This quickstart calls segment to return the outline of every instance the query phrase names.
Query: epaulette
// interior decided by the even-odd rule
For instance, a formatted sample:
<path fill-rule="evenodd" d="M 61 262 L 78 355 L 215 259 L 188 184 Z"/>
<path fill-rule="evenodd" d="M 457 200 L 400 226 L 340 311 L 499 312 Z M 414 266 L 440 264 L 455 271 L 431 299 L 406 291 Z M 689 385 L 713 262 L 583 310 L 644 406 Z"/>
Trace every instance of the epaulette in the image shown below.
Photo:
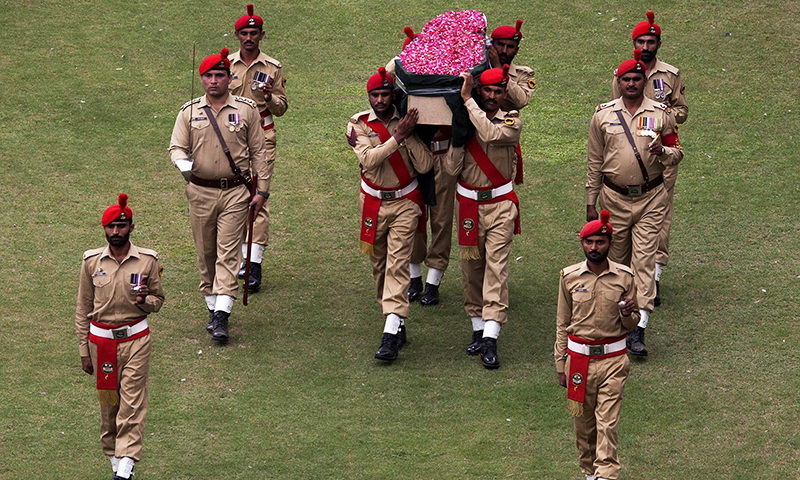
<path fill-rule="evenodd" d="M 255 102 L 251 99 L 245 97 L 239 96 L 234 96 L 234 99 L 243 103 L 245 103 L 249 105 L 254 108 L 258 108 Z"/>
<path fill-rule="evenodd" d="M 158 259 L 158 253 L 153 250 L 145 248 L 139 247 L 137 246 L 139 253 L 150 256 L 156 259 Z"/>
<path fill-rule="evenodd" d="M 654 102 L 654 107 L 658 109 L 662 110 L 668 113 L 670 112 L 670 109 L 666 104 L 658 102 Z"/>
<path fill-rule="evenodd" d="M 279 68 L 282 68 L 282 64 L 277 60 L 267 55 L 265 55 L 266 59 L 269 63 L 271 63 Z"/>
<path fill-rule="evenodd" d="M 370 110 L 366 110 L 358 113 L 357 113 L 350 118 L 350 122 L 356 124 L 363 115 L 368 114 L 372 111 Z"/>
<path fill-rule="evenodd" d="M 519 117 L 519 112 L 516 110 L 511 110 L 507 112 L 506 113 L 506 117 Z"/>
<path fill-rule="evenodd" d="M 613 72 L 613 75 L 616 79 L 618 70 L 616 67 Z"/>
<path fill-rule="evenodd" d="M 596 109 L 596 112 L 599 112 L 604 109 L 612 106 L 615 102 L 616 101 L 610 101 L 612 102 L 608 102 L 598 105 Z"/>
<path fill-rule="evenodd" d="M 521 73 L 528 75 L 533 75 L 534 71 L 529 67 L 525 66 L 515 65 L 516 72 Z"/>
<path fill-rule="evenodd" d="M 635 276 L 634 271 L 629 267 L 625 265 L 617 263 L 617 267 L 618 269 L 626 273 L 627 273 L 633 277 Z"/>
<path fill-rule="evenodd" d="M 680 75 L 680 70 L 676 67 L 662 62 L 662 63 L 666 68 L 667 72 L 668 72 L 676 76 Z"/>
<path fill-rule="evenodd" d="M 563 270 L 562 268 L 560 275 L 562 278 L 569 274 L 579 270 L 582 267 L 583 263 L 579 263 L 564 268 Z"/>
<path fill-rule="evenodd" d="M 185 103 L 180 109 L 181 111 L 192 104 L 197 103 L 199 102 L 202 97 L 198 97 Z"/>
<path fill-rule="evenodd" d="M 94 256 L 101 254 L 105 249 L 105 247 L 102 247 L 98 248 L 85 251 L 83 255 L 83 259 L 84 261 Z"/>

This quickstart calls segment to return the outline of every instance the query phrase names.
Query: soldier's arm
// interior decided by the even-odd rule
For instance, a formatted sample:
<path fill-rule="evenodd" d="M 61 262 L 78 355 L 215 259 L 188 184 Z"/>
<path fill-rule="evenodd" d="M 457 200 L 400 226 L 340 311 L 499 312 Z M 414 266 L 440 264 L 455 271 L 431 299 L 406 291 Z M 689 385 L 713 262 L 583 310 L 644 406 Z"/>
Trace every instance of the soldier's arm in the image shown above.
<path fill-rule="evenodd" d="M 682 148 L 679 142 L 678 135 L 674 131 L 675 119 L 673 115 L 665 115 L 665 124 L 661 140 L 660 140 L 664 148 L 663 155 L 657 156 L 657 160 L 665 166 L 669 166 L 678 165 L 683 157 L 683 153 Z"/>
<path fill-rule="evenodd" d="M 605 142 L 598 115 L 594 115 L 591 120 L 587 147 L 587 181 L 586 185 L 587 199 L 586 204 L 593 207 L 596 205 L 598 196 L 601 188 L 603 176 L 602 173 L 603 158 Z"/>
<path fill-rule="evenodd" d="M 638 306 L 635 305 L 637 296 L 636 291 L 636 285 L 632 274 L 629 279 L 627 288 L 622 297 L 624 299 L 632 301 L 634 304 L 633 312 L 628 316 L 620 315 L 623 326 L 627 331 L 633 331 L 640 321 L 640 316 Z"/>
<path fill-rule="evenodd" d="M 86 261 L 82 261 L 75 318 L 75 324 L 77 337 L 79 345 L 79 353 L 81 357 L 89 357 L 88 334 L 89 336 L 90 321 L 89 314 L 93 310 L 94 292 L 94 288 L 90 271 Z"/>
<path fill-rule="evenodd" d="M 282 68 L 278 68 L 273 79 L 271 81 L 272 88 L 271 97 L 266 101 L 266 105 L 272 115 L 280 117 L 288 110 L 288 103 L 285 89 L 286 77 L 283 76 Z"/>
<path fill-rule="evenodd" d="M 530 102 L 536 86 L 534 74 L 532 70 L 525 68 L 517 67 L 517 77 L 507 83 L 507 93 L 506 102 L 510 104 L 514 110 L 520 110 L 526 106 Z"/>
<path fill-rule="evenodd" d="M 426 173 L 433 167 L 434 161 L 434 156 L 430 149 L 423 142 L 417 134 L 413 134 L 405 140 L 405 142 L 410 159 L 415 169 L 419 173 Z"/>
<path fill-rule="evenodd" d="M 556 321 L 556 338 L 554 346 L 554 355 L 557 373 L 562 374 L 565 372 L 565 368 L 568 334 L 566 330 L 571 323 L 572 311 L 572 299 L 568 290 L 564 276 L 562 275 L 559 280 L 559 287 L 557 308 Z"/>
<path fill-rule="evenodd" d="M 685 87 L 682 80 L 680 71 L 678 71 L 670 98 L 671 107 L 677 124 L 682 124 L 687 120 L 688 116 L 688 106 L 687 106 L 684 94 Z"/>
<path fill-rule="evenodd" d="M 260 116 L 255 107 L 248 106 L 246 110 L 249 120 L 247 126 L 247 136 L 250 167 L 258 174 L 258 179 L 256 189 L 261 192 L 268 192 L 271 184 L 271 179 L 267 157 L 266 147 L 263 129 L 260 126 Z"/>
<path fill-rule="evenodd" d="M 507 145 L 512 145 L 516 146 L 519 142 L 522 125 L 521 120 L 517 117 L 506 117 L 512 118 L 512 122 L 494 123 L 487 117 L 486 113 L 481 109 L 472 97 L 465 104 L 469 114 L 470 119 L 476 129 L 476 133 L 483 142 L 498 146 Z"/>
<path fill-rule="evenodd" d="M 168 151 L 173 164 L 177 167 L 176 160 L 187 159 L 191 157 L 191 147 L 189 143 L 190 138 L 188 125 L 191 108 L 187 107 L 179 112 L 177 116 Z"/>
<path fill-rule="evenodd" d="M 621 97 L 621 92 L 618 84 L 616 75 L 615 74 L 612 80 L 612 89 L 611 100 L 613 100 L 617 99 Z"/>
<path fill-rule="evenodd" d="M 465 147 L 453 147 L 451 144 L 442 161 L 442 165 L 447 174 L 453 177 L 458 177 L 463 169 L 465 154 Z"/>
<path fill-rule="evenodd" d="M 157 258 L 154 258 L 149 267 L 147 280 L 148 294 L 145 298 L 143 303 L 137 306 L 146 313 L 154 313 L 159 311 L 163 304 L 165 297 L 161 282 L 161 269 Z"/>
<path fill-rule="evenodd" d="M 393 135 L 387 141 L 377 146 L 372 146 L 368 139 L 368 135 L 373 131 L 363 122 L 359 121 L 356 123 L 349 123 L 347 133 L 348 139 L 363 169 L 368 171 L 377 167 L 399 148 L 399 144 Z"/>

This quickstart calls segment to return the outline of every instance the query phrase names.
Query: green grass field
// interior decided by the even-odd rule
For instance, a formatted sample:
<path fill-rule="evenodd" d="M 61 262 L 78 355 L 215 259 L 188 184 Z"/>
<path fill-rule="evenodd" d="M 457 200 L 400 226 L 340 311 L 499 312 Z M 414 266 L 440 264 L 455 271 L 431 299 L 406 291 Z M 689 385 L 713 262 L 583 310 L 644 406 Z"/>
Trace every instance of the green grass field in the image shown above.
<path fill-rule="evenodd" d="M 181 177 L 168 160 L 167 149 L 178 108 L 190 98 L 193 41 L 200 59 L 223 48 L 238 49 L 232 29 L 246 2 L 40 1 L 2 0 L 0 71 L 4 80 L 0 102 L 0 273 L 0 479 L 110 477 L 99 443 L 99 413 L 92 379 L 81 371 L 73 320 L 82 251 L 105 244 L 99 216 L 122 190 L 130 195 L 136 226 L 132 241 L 160 252 L 167 300 L 161 312 L 151 317 L 154 343 L 146 437 L 136 479 L 493 479 L 500 478 L 581 479 L 571 424 L 552 361 L 558 271 L 583 258 L 576 235 L 584 222 L 585 151 L 589 120 L 596 105 L 609 99 L 612 70 L 632 53 L 630 32 L 651 8 L 664 32 L 659 58 L 683 69 L 689 113 L 680 138 L 686 154 L 676 189 L 670 265 L 662 277 L 664 302 L 651 318 L 648 334 L 649 359 L 633 362 L 619 428 L 624 479 L 738 478 L 767 479 L 800 478 L 799 355 L 800 231 L 797 76 L 800 47 L 800 2 L 655 1 L 645 5 L 626 2 L 371 2 L 356 0 L 257 3 L 268 33 L 261 49 L 284 62 L 290 109 L 278 120 L 278 157 L 273 184 L 271 242 L 264 265 L 266 288 L 251 297 L 250 307 L 234 306 L 231 343 L 221 348 L 209 339 Z M 520 189 L 523 234 L 513 241 L 510 320 L 498 340 L 502 368 L 488 372 L 463 352 L 472 330 L 461 305 L 460 265 L 454 260 L 442 284 L 442 307 L 411 306 L 408 344 L 392 366 L 374 360 L 384 322 L 375 299 L 368 258 L 358 252 L 358 163 L 343 136 L 349 116 L 367 107 L 366 78 L 399 51 L 406 24 L 418 30 L 437 13 L 468 8 L 485 11 L 491 28 L 522 18 L 525 38 L 516 62 L 535 69 L 538 92 L 522 114 L 526 180 Z"/>

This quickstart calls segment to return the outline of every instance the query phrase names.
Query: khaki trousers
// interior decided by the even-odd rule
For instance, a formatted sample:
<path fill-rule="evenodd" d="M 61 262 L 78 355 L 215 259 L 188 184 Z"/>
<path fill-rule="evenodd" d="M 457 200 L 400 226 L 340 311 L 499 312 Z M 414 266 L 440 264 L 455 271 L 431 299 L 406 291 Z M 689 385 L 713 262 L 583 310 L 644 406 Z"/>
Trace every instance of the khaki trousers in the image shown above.
<path fill-rule="evenodd" d="M 242 227 L 246 226 L 250 197 L 249 193 L 243 184 L 226 190 L 199 186 L 189 183 L 185 191 L 189 203 L 191 228 L 197 254 L 201 280 L 199 289 L 203 295 L 226 295 L 236 298 L 238 290 L 238 273 L 241 251 Z"/>
<path fill-rule="evenodd" d="M 142 443 L 148 404 L 148 384 L 150 364 L 149 360 L 152 349 L 150 334 L 140 338 L 117 344 L 118 380 L 119 405 L 100 405 L 101 418 L 100 427 L 101 446 L 104 454 L 119 457 L 130 457 L 137 462 L 141 459 Z M 90 352 L 95 374 L 100 371 L 97 364 L 97 346 L 89 341 Z"/>
<path fill-rule="evenodd" d="M 462 281 L 465 299 L 464 301 L 466 314 L 471 317 L 480 317 L 485 321 L 495 321 L 502 324 L 507 323 L 507 312 L 509 304 L 508 287 L 509 258 L 511 250 L 515 221 L 518 214 L 517 207 L 513 202 L 505 200 L 497 203 L 479 205 L 478 226 L 478 247 L 481 258 L 476 260 L 462 259 Z"/>
<path fill-rule="evenodd" d="M 265 245 L 269 245 L 269 222 L 270 218 L 269 199 L 267 199 L 258 213 L 254 221 L 253 234 L 253 244 Z M 265 131 L 265 143 L 267 155 L 268 172 L 271 179 L 274 169 L 274 165 L 276 157 L 276 129 L 273 128 Z M 246 221 L 242 233 L 242 243 L 246 243 L 248 234 L 248 225 Z"/>
<path fill-rule="evenodd" d="M 416 264 L 424 263 L 429 268 L 433 268 L 444 272 L 448 268 L 452 242 L 452 235 L 457 177 L 448 176 L 441 164 L 443 155 L 437 155 L 434 165 L 436 186 L 435 190 L 437 205 L 428 207 L 428 216 L 430 224 L 431 240 L 428 246 L 427 241 L 427 231 L 420 232 L 415 235 L 411 258 L 411 263 Z"/>
<path fill-rule="evenodd" d="M 618 445 L 617 427 L 619 420 L 625 383 L 630 369 L 630 364 L 627 354 L 619 356 L 590 361 L 587 374 L 583 416 L 574 418 L 574 427 L 576 438 L 576 444 L 579 454 L 579 463 L 582 473 L 613 480 L 619 479 L 620 473 L 620 466 L 617 449 Z M 569 371 L 569 356 L 565 370 Z"/>
<path fill-rule="evenodd" d="M 377 216 L 373 255 L 370 259 L 377 290 L 377 299 L 384 315 L 395 314 L 404 319 L 409 316 L 409 302 L 407 294 L 410 280 L 409 263 L 414 234 L 422 211 L 420 206 L 406 198 L 382 202 Z M 363 212 L 364 193 L 359 194 L 359 211 Z"/>
<path fill-rule="evenodd" d="M 605 186 L 601 189 L 598 200 L 601 207 L 609 211 L 611 215 L 609 222 L 613 229 L 612 235 L 614 244 L 609 253 L 610 260 L 630 266 L 635 272 L 637 280 L 637 306 L 652 313 L 654 306 L 655 290 L 655 259 L 659 236 L 667 206 L 667 193 L 663 184 L 641 196 L 633 197 L 623 195 Z"/>
<path fill-rule="evenodd" d="M 673 209 L 674 189 L 678 173 L 678 165 L 667 167 L 663 172 L 665 183 L 665 187 L 667 191 L 667 208 L 658 241 L 658 247 L 655 262 L 663 265 L 667 265 L 669 256 L 668 250 L 669 244 L 669 239 L 672 221 Z"/>

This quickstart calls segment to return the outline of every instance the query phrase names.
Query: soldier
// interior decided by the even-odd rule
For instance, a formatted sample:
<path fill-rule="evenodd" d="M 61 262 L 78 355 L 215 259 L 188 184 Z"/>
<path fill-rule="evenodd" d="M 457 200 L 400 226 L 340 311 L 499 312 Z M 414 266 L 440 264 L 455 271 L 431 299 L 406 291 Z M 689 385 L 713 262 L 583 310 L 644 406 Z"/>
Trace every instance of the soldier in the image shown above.
<path fill-rule="evenodd" d="M 430 170 L 433 165 L 433 154 L 413 131 L 418 117 L 417 109 L 412 109 L 401 119 L 393 103 L 393 80 L 382 66 L 367 82 L 367 91 L 371 109 L 354 114 L 348 123 L 346 137 L 358 159 L 361 173 L 361 192 L 359 198 L 359 208 L 361 212 L 361 228 L 360 243 L 362 252 L 370 255 L 378 301 L 386 318 L 381 344 L 374 358 L 391 361 L 397 358 L 399 349 L 406 341 L 404 320 L 409 316 L 409 301 L 407 295 L 409 280 L 409 261 L 414 233 L 423 212 L 424 202 L 415 177 Z"/>
<path fill-rule="evenodd" d="M 248 216 L 248 206 L 259 212 L 267 196 L 269 174 L 261 119 L 254 101 L 228 93 L 231 79 L 227 48 L 204 59 L 199 68 L 202 84 L 206 94 L 185 104 L 176 119 L 169 150 L 172 161 L 176 166 L 193 160 L 189 182 L 185 190 L 189 204 L 191 225 L 201 277 L 200 290 L 205 298 L 210 317 L 206 329 L 215 341 L 228 342 L 228 321 L 238 289 L 237 274 L 240 258 L 239 247 Z M 257 172 L 257 192 L 253 197 L 246 184 L 251 170 Z"/>
<path fill-rule="evenodd" d="M 127 205 L 128 195 L 121 193 L 117 204 L 107 207 L 102 216 L 101 223 L 105 231 L 108 246 L 86 251 L 83 256 L 75 319 L 82 369 L 89 375 L 96 373 L 96 383 L 101 415 L 101 443 L 104 453 L 110 460 L 115 479 L 131 479 L 133 467 L 141 458 L 143 435 L 148 403 L 149 359 L 152 347 L 147 315 L 159 311 L 165 299 L 160 278 L 162 272 L 156 251 L 137 247 L 130 242 L 129 237 L 134 228 L 131 209 Z"/>
<path fill-rule="evenodd" d="M 496 341 L 502 324 L 507 323 L 509 258 L 513 234 L 520 233 L 519 204 L 512 182 L 516 172 L 517 158 L 515 148 L 518 143 L 522 125 L 516 111 L 505 112 L 501 108 L 507 92 L 509 66 L 486 70 L 479 78 L 478 94 L 480 106 L 472 96 L 473 78 L 468 72 L 460 75 L 465 79 L 460 92 L 476 132 L 463 147 L 451 147 L 445 159 L 445 169 L 449 175 L 458 177 L 457 196 L 459 203 L 459 240 L 462 263 L 462 281 L 465 299 L 465 309 L 472 322 L 473 329 L 472 342 L 467 348 L 468 355 L 481 355 L 482 364 L 489 370 L 500 367 Z"/>
<path fill-rule="evenodd" d="M 628 335 L 630 353 L 641 356 L 648 355 L 644 340 L 644 331 L 654 306 L 655 288 L 654 272 L 657 243 L 666 208 L 666 194 L 663 172 L 667 166 L 677 165 L 684 156 L 676 135 L 673 130 L 674 117 L 666 105 L 647 98 L 643 94 L 646 77 L 646 67 L 640 60 L 640 50 L 635 49 L 633 59 L 624 61 L 617 70 L 617 82 L 622 94 L 621 98 L 598 106 L 591 121 L 588 141 L 587 196 L 587 222 L 598 219 L 595 203 L 610 211 L 614 234 L 614 244 L 609 255 L 610 260 L 632 266 L 638 278 L 637 304 L 640 310 L 641 320 L 636 329 Z"/>
<path fill-rule="evenodd" d="M 515 65 L 513 61 L 519 49 L 519 45 L 523 37 L 521 33 L 522 20 L 517 20 L 515 26 L 499 26 L 491 33 L 492 43 L 492 48 L 487 49 L 492 67 L 498 67 L 509 64 L 509 79 L 506 98 L 502 106 L 503 111 L 520 110 L 528 104 L 534 92 L 536 84 L 533 70 L 527 66 Z"/>
<path fill-rule="evenodd" d="M 617 449 L 618 442 L 617 431 L 624 387 L 630 366 L 626 351 L 626 331 L 634 328 L 639 320 L 636 305 L 636 286 L 632 269 L 607 259 L 613 243 L 608 211 L 602 210 L 600 219 L 587 223 L 579 233 L 586 261 L 562 269 L 559 287 L 554 353 L 559 385 L 568 388 L 568 411 L 575 416 L 574 423 L 580 468 L 588 480 L 619 479 L 620 470 Z"/>
<path fill-rule="evenodd" d="M 235 24 L 235 34 L 240 43 L 240 50 L 231 55 L 231 69 L 232 79 L 228 89 L 232 94 L 248 98 L 255 102 L 262 119 L 267 156 L 268 171 L 265 202 L 254 221 L 250 276 L 248 280 L 248 292 L 257 292 L 261 285 L 262 274 L 261 263 L 268 240 L 269 226 L 269 190 L 276 157 L 276 132 L 273 116 L 281 117 L 288 108 L 285 90 L 286 79 L 283 75 L 281 63 L 273 58 L 260 51 L 259 44 L 265 35 L 262 18 L 253 14 L 253 4 L 247 4 L 247 14 L 239 18 Z M 243 279 L 245 274 L 245 265 L 243 261 L 238 274 L 239 279 Z M 244 230 L 245 241 L 242 245 L 243 256 L 247 257 L 246 230 Z"/>
<path fill-rule="evenodd" d="M 661 28 L 654 23 L 654 12 L 647 12 L 647 21 L 639 23 L 634 29 L 632 35 L 634 47 L 641 50 L 642 59 L 647 71 L 647 81 L 645 85 L 644 95 L 670 107 L 675 117 L 676 124 L 681 124 L 685 122 L 688 116 L 688 109 L 684 96 L 685 86 L 682 81 L 680 69 L 657 59 L 657 53 L 661 45 Z M 668 261 L 668 244 L 672 220 L 674 189 L 678 172 L 678 165 L 667 167 L 664 171 L 664 182 L 667 193 L 667 209 L 659 236 L 655 270 L 656 294 L 654 305 L 659 306 L 661 302 L 660 289 L 660 279 L 662 272 Z M 612 99 L 619 98 L 621 94 L 616 81 L 612 81 Z M 677 125 L 673 128 L 677 134 L 678 129 Z"/>

